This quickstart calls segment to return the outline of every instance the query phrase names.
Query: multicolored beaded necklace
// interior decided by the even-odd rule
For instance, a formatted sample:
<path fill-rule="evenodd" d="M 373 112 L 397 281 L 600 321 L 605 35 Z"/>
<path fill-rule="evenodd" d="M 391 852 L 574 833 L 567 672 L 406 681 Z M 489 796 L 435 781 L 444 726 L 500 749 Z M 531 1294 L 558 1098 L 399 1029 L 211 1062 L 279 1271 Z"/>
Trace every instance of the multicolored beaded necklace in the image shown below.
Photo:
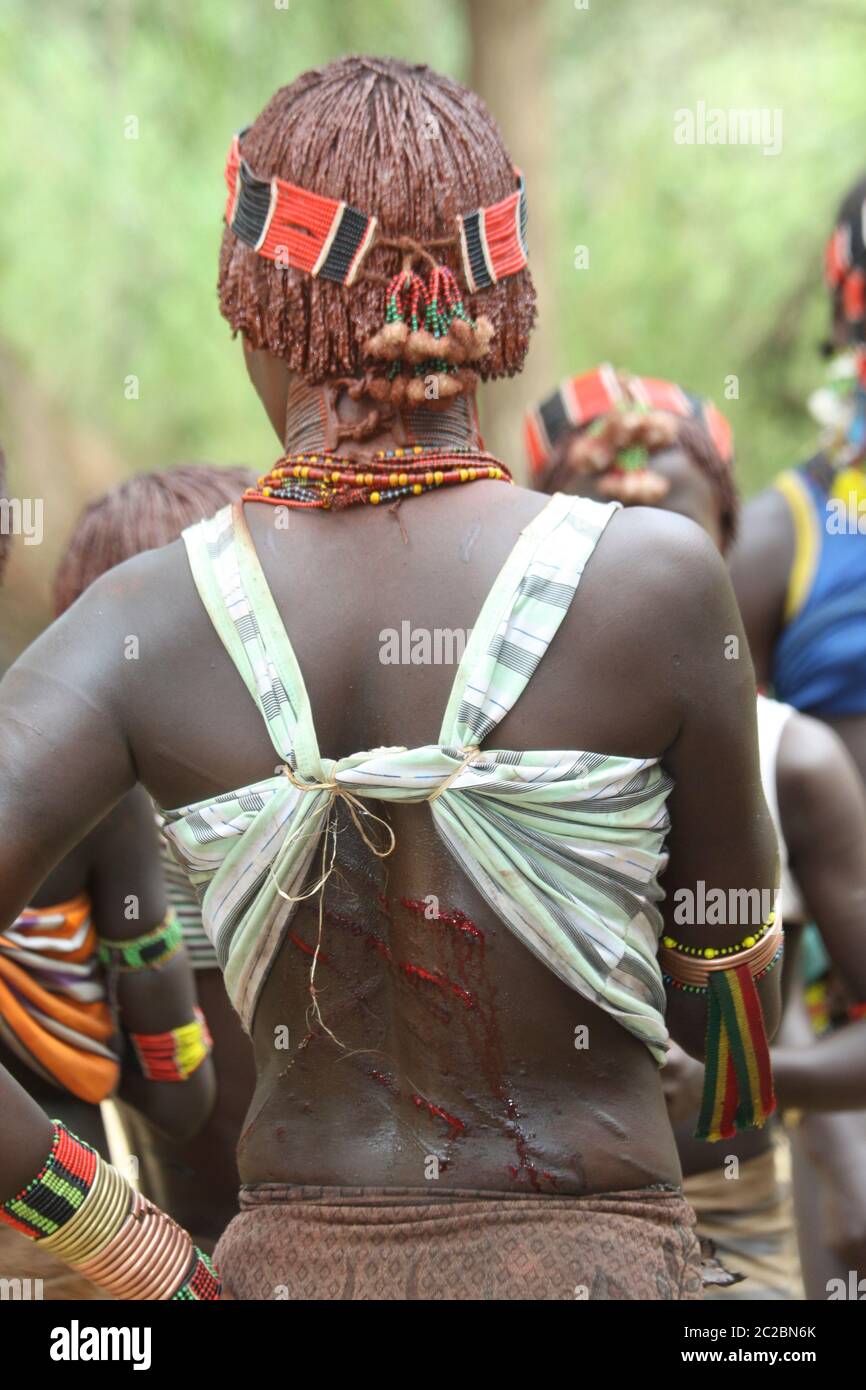
<path fill-rule="evenodd" d="M 491 454 L 469 447 L 428 448 L 416 446 L 375 451 L 368 463 L 329 452 L 288 454 L 244 494 L 245 499 L 298 508 L 338 509 L 353 505 L 395 502 L 443 487 L 491 479 L 514 483 L 510 470 Z"/>

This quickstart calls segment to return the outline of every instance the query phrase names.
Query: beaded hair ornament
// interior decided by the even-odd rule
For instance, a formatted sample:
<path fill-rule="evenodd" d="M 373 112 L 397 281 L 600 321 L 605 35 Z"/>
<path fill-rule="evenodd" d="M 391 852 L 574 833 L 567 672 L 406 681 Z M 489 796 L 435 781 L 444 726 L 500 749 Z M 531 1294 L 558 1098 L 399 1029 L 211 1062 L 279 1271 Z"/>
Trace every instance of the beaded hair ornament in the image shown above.
<path fill-rule="evenodd" d="M 475 321 L 466 310 L 455 274 L 412 238 L 385 239 L 378 230 L 378 219 L 341 201 L 311 192 L 278 178 L 263 179 L 252 172 L 241 151 L 243 131 L 233 138 L 226 164 L 227 201 L 224 218 L 232 233 L 258 253 L 283 268 L 291 268 L 350 287 L 355 282 L 373 243 L 403 251 L 403 266 L 386 284 L 384 325 L 365 343 L 365 356 L 387 366 L 385 377 L 372 375 L 367 387 L 374 399 L 397 406 L 443 401 L 473 389 L 478 379 L 471 365 L 487 356 L 495 328 L 483 314 Z M 459 246 L 465 282 L 470 294 L 482 290 L 527 266 L 525 184 L 520 170 L 515 170 L 517 189 L 496 204 L 457 216 L 454 237 L 429 243 L 433 246 Z"/>
<path fill-rule="evenodd" d="M 524 418 L 524 439 L 532 475 L 537 484 L 550 464 L 555 446 L 570 432 L 583 431 L 568 444 L 566 461 L 574 471 L 583 475 L 611 473 L 610 495 L 626 501 L 653 504 L 668 490 L 667 480 L 647 470 L 648 454 L 673 444 L 676 437 L 675 417 L 696 419 L 705 429 L 723 462 L 731 461 L 733 449 L 731 427 L 713 403 L 662 380 L 619 373 L 608 363 L 588 372 L 568 379 Z"/>
<path fill-rule="evenodd" d="M 847 501 L 866 498 L 863 468 L 866 461 L 866 196 L 861 182 L 843 202 L 838 222 L 827 243 L 825 254 L 825 278 L 837 313 L 848 327 L 853 348 L 853 375 L 845 381 L 835 383 L 838 390 L 844 390 L 842 427 L 829 430 L 821 446 L 837 471 L 830 485 L 833 495 Z"/>
<path fill-rule="evenodd" d="M 825 252 L 825 279 L 844 320 L 852 331 L 852 336 L 861 344 L 866 344 L 866 223 L 866 199 L 855 208 L 843 209 L 843 214 L 828 240 Z M 861 382 L 866 371 L 861 358 Z"/>

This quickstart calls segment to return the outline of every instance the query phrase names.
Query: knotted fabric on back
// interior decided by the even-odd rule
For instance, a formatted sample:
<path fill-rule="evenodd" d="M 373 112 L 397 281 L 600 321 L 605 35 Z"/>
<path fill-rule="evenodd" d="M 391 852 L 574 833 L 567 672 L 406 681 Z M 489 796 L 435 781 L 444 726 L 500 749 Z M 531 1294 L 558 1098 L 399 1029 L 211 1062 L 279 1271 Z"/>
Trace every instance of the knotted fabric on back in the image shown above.
<path fill-rule="evenodd" d="M 564 618 L 596 543 L 617 507 L 556 494 L 522 532 L 488 595 L 461 660 L 436 745 L 371 749 L 336 760 L 320 756 L 307 692 L 292 648 L 257 557 L 240 503 L 183 534 L 194 580 L 212 622 L 262 715 L 283 768 L 255 784 L 163 814 L 165 834 L 200 895 L 204 927 L 214 945 L 232 1001 L 250 1032 L 257 1000 L 314 862 L 337 795 L 363 820 L 369 802 L 428 802 L 436 828 L 457 861 L 506 926 L 572 988 L 611 1014 L 663 1061 L 665 1053 L 664 989 L 655 953 L 661 928 L 658 876 L 666 864 L 667 799 L 671 783 L 657 761 L 570 750 L 479 750 L 522 693 Z"/>

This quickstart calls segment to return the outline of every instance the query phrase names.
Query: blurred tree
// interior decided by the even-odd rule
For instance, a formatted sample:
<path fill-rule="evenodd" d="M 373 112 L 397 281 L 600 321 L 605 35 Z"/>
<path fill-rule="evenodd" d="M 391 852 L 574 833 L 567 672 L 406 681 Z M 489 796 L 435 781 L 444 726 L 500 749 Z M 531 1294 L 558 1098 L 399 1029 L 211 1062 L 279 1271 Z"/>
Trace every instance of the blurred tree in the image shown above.
<path fill-rule="evenodd" d="M 6 136 L 0 155 L 0 294 L 3 340 L 16 368 L 0 367 L 0 428 L 17 488 L 52 490 L 44 545 L 16 555 L 19 616 L 27 628 L 43 620 L 51 566 L 80 504 L 115 476 L 188 458 L 268 465 L 275 445 L 217 309 L 214 288 L 223 199 L 222 168 L 230 133 L 251 119 L 278 85 L 346 51 L 386 52 L 440 68 L 483 91 L 528 179 L 531 262 L 542 308 L 525 375 L 492 388 L 483 406 L 487 438 L 513 466 L 522 463 L 517 417 L 559 377 L 602 360 L 675 379 L 715 397 L 735 425 L 743 487 L 752 491 L 809 446 L 814 429 L 802 404 L 823 370 L 813 347 L 827 326 L 820 257 L 837 201 L 864 166 L 866 10 L 858 0 L 727 0 L 653 0 L 437 0 L 435 11 L 400 0 L 287 0 L 215 5 L 209 0 L 40 0 L 5 0 L 0 9 L 0 121 Z M 780 111 L 782 148 L 772 156 L 757 146 L 681 145 L 674 138 L 677 111 L 709 107 Z"/>
<path fill-rule="evenodd" d="M 527 184 L 528 230 L 532 272 L 538 296 L 539 323 L 552 325 L 558 267 L 551 263 L 544 250 L 552 244 L 548 185 L 554 135 L 549 104 L 551 48 L 546 5 L 527 5 L 524 0 L 465 0 L 470 38 L 471 65 L 468 83 L 482 96 L 497 119 L 513 159 L 523 171 Z M 525 369 L 518 380 L 486 385 L 481 394 L 482 425 L 487 446 L 522 477 L 524 464 L 520 442 L 522 414 L 528 405 L 549 389 L 556 372 L 556 347 L 554 330 L 535 335 Z"/>

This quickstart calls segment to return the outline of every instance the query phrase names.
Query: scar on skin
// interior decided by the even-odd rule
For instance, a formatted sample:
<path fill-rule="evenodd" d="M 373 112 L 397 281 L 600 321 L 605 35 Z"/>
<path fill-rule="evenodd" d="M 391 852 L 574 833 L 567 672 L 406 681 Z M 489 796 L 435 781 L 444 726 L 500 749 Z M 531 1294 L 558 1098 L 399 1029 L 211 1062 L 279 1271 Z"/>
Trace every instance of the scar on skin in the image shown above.
<path fill-rule="evenodd" d="M 617 1121 L 605 1111 L 590 1103 L 587 1107 L 592 1116 L 602 1125 L 609 1130 L 619 1138 L 624 1140 L 629 1138 L 629 1132 Z"/>
<path fill-rule="evenodd" d="M 470 528 L 460 544 L 459 555 L 463 563 L 468 563 L 469 561 L 472 549 L 482 529 L 480 522 L 475 522 Z"/>

